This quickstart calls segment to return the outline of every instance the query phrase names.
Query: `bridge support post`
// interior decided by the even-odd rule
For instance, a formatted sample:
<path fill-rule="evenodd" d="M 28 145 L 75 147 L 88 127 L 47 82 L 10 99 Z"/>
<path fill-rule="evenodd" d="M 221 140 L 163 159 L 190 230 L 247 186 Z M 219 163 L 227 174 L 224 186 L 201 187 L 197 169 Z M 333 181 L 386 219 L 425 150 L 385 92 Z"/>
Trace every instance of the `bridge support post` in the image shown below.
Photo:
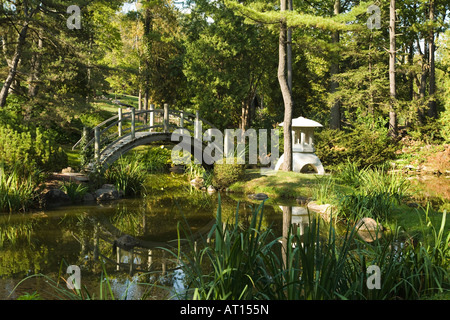
<path fill-rule="evenodd" d="M 131 108 L 131 139 L 134 140 L 135 138 L 135 108 Z"/>
<path fill-rule="evenodd" d="M 99 160 L 100 156 L 100 129 L 99 127 L 95 127 L 94 134 L 94 156 L 95 160 Z"/>
<path fill-rule="evenodd" d="M 168 104 L 164 104 L 164 117 L 163 121 L 164 133 L 168 133 L 169 131 L 169 106 Z"/>
<path fill-rule="evenodd" d="M 122 108 L 118 108 L 118 136 L 121 137 L 122 135 Z"/>
<path fill-rule="evenodd" d="M 154 121 L 154 112 L 155 106 L 154 104 L 150 104 L 150 109 L 149 116 L 150 114 L 149 121 L 149 125 L 150 127 L 149 132 L 152 132 L 153 131 Z"/>
<path fill-rule="evenodd" d="M 185 111 L 181 110 L 180 115 L 180 125 L 178 125 L 182 128 L 184 128 L 184 112 Z"/>

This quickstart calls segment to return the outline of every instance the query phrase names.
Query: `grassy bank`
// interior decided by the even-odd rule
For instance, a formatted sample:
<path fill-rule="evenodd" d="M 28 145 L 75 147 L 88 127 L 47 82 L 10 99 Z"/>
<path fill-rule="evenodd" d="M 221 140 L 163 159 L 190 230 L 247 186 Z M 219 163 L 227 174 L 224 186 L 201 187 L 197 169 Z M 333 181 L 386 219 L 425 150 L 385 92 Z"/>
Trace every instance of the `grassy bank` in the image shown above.
<path fill-rule="evenodd" d="M 231 190 L 248 194 L 265 193 L 273 200 L 286 199 L 306 198 L 319 204 L 332 204 L 333 214 L 338 221 L 356 221 L 364 217 L 371 217 L 380 222 L 389 230 L 395 230 L 400 227 L 408 233 L 413 235 L 418 233 L 426 216 L 435 224 L 442 219 L 443 212 L 447 209 L 450 199 L 444 198 L 436 205 L 424 198 L 417 188 L 408 180 L 406 176 L 399 172 L 394 173 L 382 168 L 360 170 L 350 164 L 342 168 L 340 172 L 324 176 L 291 172 L 279 172 L 267 175 L 261 175 L 259 169 L 247 170 L 246 179 L 235 183 L 230 186 Z M 447 234 L 450 229 L 450 221 L 446 221 L 444 230 Z"/>

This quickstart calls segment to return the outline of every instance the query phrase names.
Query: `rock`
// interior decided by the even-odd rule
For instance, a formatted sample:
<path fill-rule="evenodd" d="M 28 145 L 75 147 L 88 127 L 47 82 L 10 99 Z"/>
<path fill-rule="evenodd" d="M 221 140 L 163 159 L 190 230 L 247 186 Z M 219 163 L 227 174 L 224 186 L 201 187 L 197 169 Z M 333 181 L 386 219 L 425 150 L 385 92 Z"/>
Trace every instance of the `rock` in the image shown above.
<path fill-rule="evenodd" d="M 419 204 L 412 202 L 406 204 L 408 205 L 408 206 L 412 208 L 418 208 L 419 206 Z"/>
<path fill-rule="evenodd" d="M 61 173 L 75 173 L 75 171 L 72 167 L 68 167 L 64 169 L 62 169 Z"/>
<path fill-rule="evenodd" d="M 212 193 L 216 192 L 216 189 L 211 185 L 207 188 L 207 192 Z"/>
<path fill-rule="evenodd" d="M 95 198 L 93 194 L 91 193 L 86 193 L 83 197 L 83 202 L 91 202 L 95 201 Z"/>
<path fill-rule="evenodd" d="M 179 165 L 175 166 L 174 166 L 169 169 L 172 172 L 179 174 L 183 174 L 185 171 L 185 166 Z"/>
<path fill-rule="evenodd" d="M 116 187 L 112 184 L 105 184 L 103 185 L 102 185 L 101 189 L 111 189 L 116 190 Z"/>
<path fill-rule="evenodd" d="M 371 218 L 365 217 L 361 219 L 360 219 L 356 225 L 356 229 L 363 231 L 382 231 L 383 229 L 382 225 L 378 223 L 373 219 Z"/>
<path fill-rule="evenodd" d="M 268 198 L 269 198 L 267 194 L 261 193 L 257 193 L 259 194 L 252 194 L 248 195 L 249 198 L 255 200 L 264 200 Z"/>
<path fill-rule="evenodd" d="M 331 219 L 331 215 L 333 210 L 334 210 L 332 206 L 329 204 L 324 204 L 320 205 L 313 201 L 307 204 L 307 208 L 312 211 L 319 213 L 320 215 L 324 220 L 329 222 Z"/>
<path fill-rule="evenodd" d="M 197 178 L 191 180 L 190 183 L 193 186 L 197 188 L 201 188 L 203 186 L 204 182 L 203 178 L 199 177 L 195 177 Z"/>
<path fill-rule="evenodd" d="M 382 225 L 377 223 L 374 219 L 366 217 L 358 221 L 355 228 L 357 229 L 357 233 L 364 241 L 368 242 L 372 242 L 382 237 L 382 233 L 383 229 Z"/>
<path fill-rule="evenodd" d="M 369 243 L 379 239 L 382 237 L 382 232 L 380 231 L 365 231 L 359 230 L 357 233 L 359 237 L 361 237 L 364 241 L 369 242 Z"/>
<path fill-rule="evenodd" d="M 120 195 L 114 185 L 110 184 L 106 184 L 102 186 L 102 188 L 96 190 L 95 193 L 95 197 L 97 201 L 101 201 L 116 200 L 120 198 Z"/>
<path fill-rule="evenodd" d="M 44 195 L 46 200 L 52 202 L 63 202 L 70 201 L 70 197 L 63 191 L 59 189 L 51 189 Z"/>

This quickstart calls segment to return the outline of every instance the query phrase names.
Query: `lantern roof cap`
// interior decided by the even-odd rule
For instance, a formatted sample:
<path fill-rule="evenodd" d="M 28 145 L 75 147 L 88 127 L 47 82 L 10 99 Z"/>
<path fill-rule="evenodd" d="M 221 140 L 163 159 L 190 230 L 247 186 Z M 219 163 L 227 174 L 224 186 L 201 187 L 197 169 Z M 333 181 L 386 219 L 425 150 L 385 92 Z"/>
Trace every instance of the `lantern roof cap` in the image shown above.
<path fill-rule="evenodd" d="M 299 118 L 292 119 L 292 127 L 323 127 L 321 124 L 313 120 L 302 117 L 297 117 Z M 279 126 L 283 126 L 283 123 L 280 123 Z"/>

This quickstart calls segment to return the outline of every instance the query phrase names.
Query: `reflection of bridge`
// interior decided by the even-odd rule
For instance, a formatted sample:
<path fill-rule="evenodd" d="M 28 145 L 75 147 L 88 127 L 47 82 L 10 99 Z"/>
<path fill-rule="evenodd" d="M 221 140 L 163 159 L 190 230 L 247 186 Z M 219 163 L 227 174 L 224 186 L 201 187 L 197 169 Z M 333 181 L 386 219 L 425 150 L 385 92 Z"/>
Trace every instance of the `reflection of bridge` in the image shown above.
<path fill-rule="evenodd" d="M 205 146 L 202 142 L 202 128 L 204 123 L 210 128 L 215 128 L 215 126 L 200 117 L 197 111 L 195 115 L 181 110 L 170 110 L 168 104 L 164 104 L 163 109 L 155 109 L 154 104 L 150 105 L 150 110 L 140 110 L 136 111 L 134 107 L 123 104 L 119 105 L 128 107 L 129 111 L 123 112 L 122 108 L 118 108 L 118 115 L 112 117 L 99 124 L 89 132 L 84 129 L 83 136 L 73 147 L 73 149 L 80 147 L 85 151 L 93 147 L 94 151 L 94 161 L 102 167 L 106 167 L 114 162 L 122 155 L 134 148 L 142 145 L 146 145 L 156 142 L 163 142 L 176 143 L 185 150 L 191 150 L 191 154 L 195 157 L 200 154 L 202 159 L 197 159 L 208 169 L 213 162 L 213 159 L 204 159 L 209 156 L 202 153 Z M 179 130 L 174 133 L 176 129 L 184 129 L 182 135 Z M 89 165 L 92 169 L 93 162 Z"/>

